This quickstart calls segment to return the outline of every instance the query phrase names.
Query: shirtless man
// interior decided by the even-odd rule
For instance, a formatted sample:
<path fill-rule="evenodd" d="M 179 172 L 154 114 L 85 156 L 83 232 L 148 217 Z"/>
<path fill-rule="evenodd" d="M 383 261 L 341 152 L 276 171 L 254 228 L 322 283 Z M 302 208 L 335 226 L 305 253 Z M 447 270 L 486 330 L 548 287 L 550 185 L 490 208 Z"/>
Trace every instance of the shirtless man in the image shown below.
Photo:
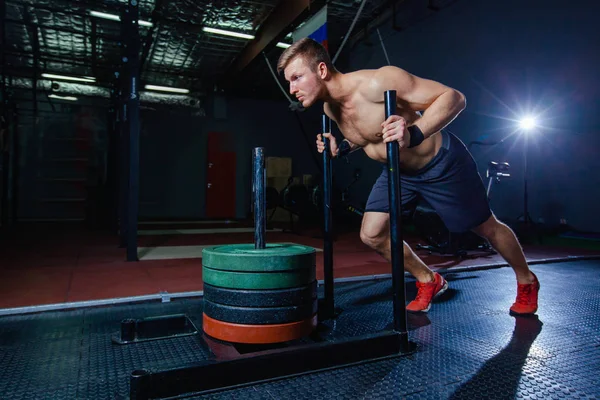
<path fill-rule="evenodd" d="M 368 199 L 360 233 L 361 240 L 390 262 L 389 211 L 386 160 L 387 156 L 386 143 L 397 140 L 400 150 L 402 206 L 410 205 L 418 195 L 428 201 L 452 232 L 472 231 L 486 239 L 514 270 L 517 281 L 517 297 L 509 312 L 515 314 L 531 314 L 537 311 L 539 281 L 529 268 L 519 242 L 511 229 L 497 220 L 490 210 L 485 189 L 474 160 L 462 142 L 455 136 L 443 130 L 466 106 L 464 94 L 437 82 L 420 78 L 396 67 L 388 66 L 377 69 L 343 73 L 336 70 L 323 46 L 311 39 L 307 38 L 298 41 L 283 52 L 278 63 L 278 70 L 290 84 L 290 91 L 306 109 L 322 99 L 325 114 L 336 122 L 345 139 L 338 146 L 335 137 L 329 133 L 323 133 L 330 141 L 330 149 L 333 157 L 340 157 L 360 148 L 372 159 L 382 163 L 382 173 L 375 183 Z M 404 241 L 403 248 L 405 269 L 416 278 L 418 291 L 415 299 L 406 306 L 409 312 L 428 312 L 433 299 L 445 291 L 448 285 L 442 276 L 428 268 Z M 397 90 L 397 112 L 385 121 L 384 94 L 388 90 Z M 317 135 L 318 152 L 325 151 L 322 136 Z M 422 117 L 417 111 L 425 111 Z"/>

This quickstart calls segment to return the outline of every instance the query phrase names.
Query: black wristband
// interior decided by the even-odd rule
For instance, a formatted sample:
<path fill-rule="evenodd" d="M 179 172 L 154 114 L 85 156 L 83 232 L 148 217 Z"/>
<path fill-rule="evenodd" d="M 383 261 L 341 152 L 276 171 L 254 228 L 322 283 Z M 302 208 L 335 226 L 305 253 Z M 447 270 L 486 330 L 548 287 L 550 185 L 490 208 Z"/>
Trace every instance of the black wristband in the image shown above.
<path fill-rule="evenodd" d="M 340 144 L 338 148 L 338 157 L 343 157 L 350 153 L 352 149 L 351 150 L 351 146 L 349 142 L 345 140 L 343 140 Z"/>
<path fill-rule="evenodd" d="M 412 125 L 407 128 L 407 129 L 410 133 L 410 143 L 408 147 L 409 148 L 415 147 L 419 145 L 423 142 L 424 138 L 424 136 L 422 132 L 418 126 L 414 125 Z"/>

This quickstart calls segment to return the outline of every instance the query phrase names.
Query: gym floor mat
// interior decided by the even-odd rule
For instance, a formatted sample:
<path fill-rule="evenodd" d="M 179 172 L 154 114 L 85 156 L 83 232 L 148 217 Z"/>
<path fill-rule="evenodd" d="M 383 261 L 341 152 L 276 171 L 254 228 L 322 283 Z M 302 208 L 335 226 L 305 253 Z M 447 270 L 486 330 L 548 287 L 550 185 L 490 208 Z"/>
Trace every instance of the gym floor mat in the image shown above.
<path fill-rule="evenodd" d="M 359 399 L 483 398 L 528 398 L 537 396 L 544 399 L 600 397 L 600 381 L 597 372 L 600 368 L 600 297 L 598 293 L 600 260 L 549 263 L 532 267 L 541 281 L 540 308 L 535 318 L 513 317 L 507 312 L 517 293 L 514 273 L 508 268 L 445 274 L 451 288 L 432 306 L 428 314 L 408 316 L 410 339 L 419 345 L 419 350 L 411 357 L 399 357 L 189 398 L 204 399 L 242 398 L 247 399 L 312 399 L 316 398 Z M 111 343 L 111 335 L 118 331 L 122 318 L 141 318 L 170 314 L 187 314 L 198 328 L 202 328 L 202 298 L 178 299 L 165 303 L 144 303 L 0 317 L 0 391 L 3 399 L 43 398 L 48 399 L 107 399 L 128 397 L 130 372 L 140 368 L 169 368 L 213 358 L 200 335 L 188 336 L 120 346 Z M 391 283 L 390 279 L 337 283 L 335 287 L 336 305 L 343 310 L 335 322 L 326 322 L 332 331 L 331 340 L 360 335 L 388 328 L 392 318 Z M 406 287 L 408 301 L 415 297 L 415 281 L 407 280 Z"/>

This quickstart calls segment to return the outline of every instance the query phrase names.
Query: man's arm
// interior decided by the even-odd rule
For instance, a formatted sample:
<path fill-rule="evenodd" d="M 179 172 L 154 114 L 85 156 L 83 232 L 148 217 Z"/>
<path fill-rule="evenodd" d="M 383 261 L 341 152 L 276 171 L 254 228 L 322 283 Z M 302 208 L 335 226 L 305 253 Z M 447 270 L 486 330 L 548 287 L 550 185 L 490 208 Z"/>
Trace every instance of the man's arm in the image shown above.
<path fill-rule="evenodd" d="M 397 67 L 387 66 L 379 69 L 375 74 L 370 94 L 380 100 L 386 90 L 396 90 L 398 105 L 409 108 L 414 111 L 427 111 L 422 117 L 415 121 L 414 125 L 418 127 L 426 138 L 442 129 L 452 122 L 466 106 L 466 100 L 463 94 L 454 89 L 435 81 L 417 77 Z"/>
<path fill-rule="evenodd" d="M 343 157 L 361 148 L 360 146 L 356 144 L 351 142 L 347 139 L 344 139 L 340 144 L 338 147 L 338 152 L 336 156 L 339 157 Z"/>
<path fill-rule="evenodd" d="M 337 147 L 337 152 L 333 155 L 336 157 L 343 157 L 361 148 L 362 147 L 352 142 L 345 138 L 344 138 Z M 337 123 L 337 121 L 333 118 L 333 114 L 329 104 L 325 102 L 323 108 L 326 115 L 333 121 Z"/>

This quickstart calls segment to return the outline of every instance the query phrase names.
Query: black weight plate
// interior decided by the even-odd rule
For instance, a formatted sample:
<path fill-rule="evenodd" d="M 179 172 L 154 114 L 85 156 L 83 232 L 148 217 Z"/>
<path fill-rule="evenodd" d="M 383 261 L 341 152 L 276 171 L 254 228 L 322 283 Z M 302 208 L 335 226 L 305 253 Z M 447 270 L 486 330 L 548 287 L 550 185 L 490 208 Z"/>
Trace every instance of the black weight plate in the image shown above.
<path fill-rule="evenodd" d="M 245 307 L 280 307 L 300 305 L 307 303 L 317 297 L 317 280 L 306 286 L 284 289 L 259 290 L 231 289 L 218 287 L 208 284 L 204 284 L 204 299 L 217 304 Z"/>
<path fill-rule="evenodd" d="M 217 304 L 206 300 L 203 301 L 204 313 L 208 316 L 216 320 L 240 324 L 254 324 L 258 325 L 277 324 L 281 324 L 303 320 L 309 318 L 317 312 L 318 304 L 318 299 L 315 299 L 302 305 L 297 306 L 279 307 L 241 307 Z"/>

